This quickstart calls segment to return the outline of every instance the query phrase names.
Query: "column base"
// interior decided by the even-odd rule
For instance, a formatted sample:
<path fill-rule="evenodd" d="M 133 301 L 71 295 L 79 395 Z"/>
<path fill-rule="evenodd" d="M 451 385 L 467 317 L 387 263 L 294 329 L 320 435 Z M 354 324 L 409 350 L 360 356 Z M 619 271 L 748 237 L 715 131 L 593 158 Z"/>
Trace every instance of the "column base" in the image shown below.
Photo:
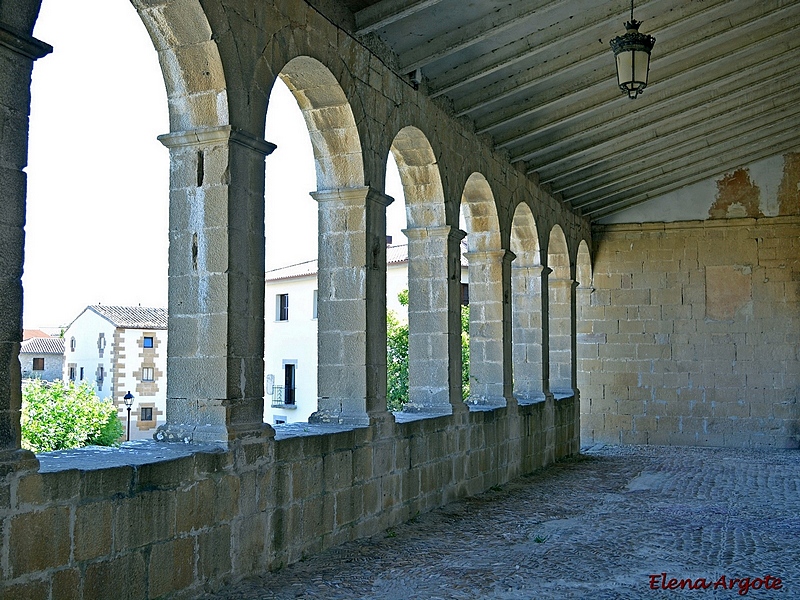
<path fill-rule="evenodd" d="M 38 459 L 32 451 L 21 449 L 5 449 L 0 452 L 0 478 L 15 472 L 24 471 L 38 471 L 40 464 Z"/>
<path fill-rule="evenodd" d="M 465 401 L 468 406 L 473 406 L 491 408 L 504 407 L 508 406 L 509 402 L 507 399 L 501 396 L 471 396 Z"/>
<path fill-rule="evenodd" d="M 370 424 L 370 417 L 365 413 L 348 413 L 337 410 L 323 409 L 315 412 L 310 415 L 308 422 L 314 424 L 332 424 L 359 427 L 368 427 Z"/>

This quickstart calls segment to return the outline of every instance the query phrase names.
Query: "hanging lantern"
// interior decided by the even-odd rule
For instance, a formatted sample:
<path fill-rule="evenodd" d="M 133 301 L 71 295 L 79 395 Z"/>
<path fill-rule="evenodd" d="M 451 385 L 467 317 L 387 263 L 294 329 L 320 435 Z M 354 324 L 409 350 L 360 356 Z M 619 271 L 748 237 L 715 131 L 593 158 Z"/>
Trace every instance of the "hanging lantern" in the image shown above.
<path fill-rule="evenodd" d="M 636 98 L 645 88 L 647 84 L 651 51 L 656 41 L 654 37 L 640 33 L 638 29 L 641 24 L 633 18 L 633 0 L 631 0 L 631 20 L 625 23 L 626 33 L 609 41 L 615 56 L 618 82 L 620 89 L 632 99 Z"/>

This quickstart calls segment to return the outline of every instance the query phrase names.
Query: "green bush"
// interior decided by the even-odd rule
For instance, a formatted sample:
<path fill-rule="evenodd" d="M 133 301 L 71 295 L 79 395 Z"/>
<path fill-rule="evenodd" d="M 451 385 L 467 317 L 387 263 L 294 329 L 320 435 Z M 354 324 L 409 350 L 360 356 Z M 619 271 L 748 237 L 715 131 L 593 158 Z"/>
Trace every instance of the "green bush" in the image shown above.
<path fill-rule="evenodd" d="M 23 396 L 21 426 L 22 430 L 22 447 L 37 452 L 77 448 L 89 445 L 112 446 L 118 445 L 124 431 L 117 409 L 110 400 L 100 400 L 91 385 L 84 383 L 76 386 L 74 382 L 46 382 L 38 379 L 26 382 L 23 386 Z"/>

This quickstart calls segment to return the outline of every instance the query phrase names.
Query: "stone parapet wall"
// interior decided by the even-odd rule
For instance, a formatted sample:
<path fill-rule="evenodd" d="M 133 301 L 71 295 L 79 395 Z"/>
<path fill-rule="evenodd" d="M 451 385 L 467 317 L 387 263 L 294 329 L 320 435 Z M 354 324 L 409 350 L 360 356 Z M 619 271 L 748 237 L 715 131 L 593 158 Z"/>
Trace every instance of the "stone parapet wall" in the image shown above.
<path fill-rule="evenodd" d="M 239 578 L 286 565 L 346 541 L 371 535 L 456 499 L 481 492 L 577 452 L 574 397 L 563 399 L 396 423 L 391 418 L 360 428 L 326 434 L 324 425 L 297 425 L 293 437 L 238 442 L 226 451 L 197 453 L 173 460 L 145 465 L 39 473 L 35 461 L 20 461 L 0 479 L 0 514 L 3 534 L 0 598 L 75 599 L 190 598 Z"/>
<path fill-rule="evenodd" d="M 581 392 L 582 443 L 593 442 L 751 447 L 800 447 L 800 355 L 800 217 L 787 217 L 608 226 L 594 230 L 596 251 L 590 303 L 578 303 L 579 385 Z"/>

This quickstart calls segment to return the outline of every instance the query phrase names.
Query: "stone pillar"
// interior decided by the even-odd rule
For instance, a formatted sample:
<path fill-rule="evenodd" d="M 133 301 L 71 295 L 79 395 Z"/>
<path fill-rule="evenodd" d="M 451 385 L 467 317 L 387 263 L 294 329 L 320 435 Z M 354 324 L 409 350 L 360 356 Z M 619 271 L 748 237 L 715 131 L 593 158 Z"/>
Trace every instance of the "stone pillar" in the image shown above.
<path fill-rule="evenodd" d="M 511 321 L 508 309 L 508 288 L 503 284 L 514 254 L 506 250 L 492 251 L 470 252 L 466 255 L 469 265 L 470 317 L 469 331 L 470 337 L 470 395 L 468 400 L 469 404 L 496 406 L 505 406 L 511 396 L 511 375 L 507 376 L 506 369 L 510 370 L 511 361 L 507 359 L 506 342 L 511 339 L 507 332 Z"/>
<path fill-rule="evenodd" d="M 371 188 L 364 187 L 323 191 L 311 193 L 319 204 L 318 332 L 318 409 L 310 418 L 310 422 L 347 424 L 365 427 L 373 419 L 386 414 L 386 208 L 393 199 Z"/>
<path fill-rule="evenodd" d="M 171 171 L 170 196 L 169 297 L 167 423 L 156 431 L 155 439 L 206 442 L 226 442 L 240 438 L 272 434 L 271 428 L 263 423 L 264 367 L 264 158 L 275 149 L 274 145 L 228 126 L 165 134 L 159 138 L 170 150 Z"/>
<path fill-rule="evenodd" d="M 549 320 L 550 328 L 549 342 L 550 371 L 549 388 L 555 396 L 569 396 L 574 394 L 576 376 L 575 353 L 576 338 L 575 333 L 575 281 L 568 279 L 550 279 L 548 283 L 549 306 L 550 316 Z"/>
<path fill-rule="evenodd" d="M 21 370 L 18 356 L 22 337 L 23 292 L 21 280 L 23 269 L 25 210 L 26 196 L 26 174 L 23 170 L 27 164 L 31 74 L 34 61 L 51 52 L 53 47 L 0 22 L 0 462 L 17 462 L 23 457 L 36 463 L 32 453 L 20 452 Z"/>
<path fill-rule="evenodd" d="M 513 373 L 514 395 L 518 402 L 528 403 L 543 400 L 549 396 L 549 372 L 548 305 L 547 282 L 550 269 L 539 265 L 529 266 L 512 264 L 511 272 L 512 304 Z"/>
<path fill-rule="evenodd" d="M 460 274 L 460 242 L 466 234 L 449 226 L 411 228 L 403 231 L 409 242 L 408 278 L 409 282 L 409 400 L 404 408 L 404 412 L 420 412 L 432 414 L 449 414 L 466 409 L 461 397 Z"/>

